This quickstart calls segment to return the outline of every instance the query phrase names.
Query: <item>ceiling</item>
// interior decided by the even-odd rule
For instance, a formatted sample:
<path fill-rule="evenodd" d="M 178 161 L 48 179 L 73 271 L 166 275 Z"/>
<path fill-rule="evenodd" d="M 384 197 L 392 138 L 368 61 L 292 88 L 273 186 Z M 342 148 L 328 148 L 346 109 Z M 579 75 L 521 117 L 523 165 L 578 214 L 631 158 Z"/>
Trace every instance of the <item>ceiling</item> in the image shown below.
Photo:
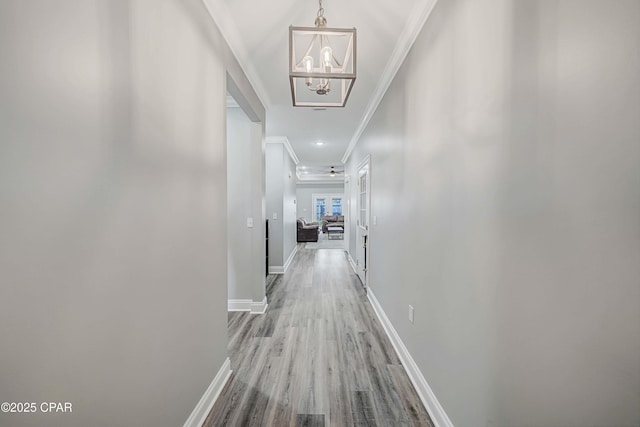
<path fill-rule="evenodd" d="M 436 0 L 322 0 L 329 27 L 356 28 L 358 32 L 357 49 L 358 62 L 357 77 L 353 90 L 345 108 L 330 108 L 320 111 L 292 106 L 288 75 L 288 29 L 290 25 L 312 27 L 318 10 L 318 0 L 277 0 L 267 1 L 245 0 L 204 0 L 212 15 L 266 108 L 266 136 L 287 138 L 302 166 L 339 166 L 363 130 L 424 23 Z"/>

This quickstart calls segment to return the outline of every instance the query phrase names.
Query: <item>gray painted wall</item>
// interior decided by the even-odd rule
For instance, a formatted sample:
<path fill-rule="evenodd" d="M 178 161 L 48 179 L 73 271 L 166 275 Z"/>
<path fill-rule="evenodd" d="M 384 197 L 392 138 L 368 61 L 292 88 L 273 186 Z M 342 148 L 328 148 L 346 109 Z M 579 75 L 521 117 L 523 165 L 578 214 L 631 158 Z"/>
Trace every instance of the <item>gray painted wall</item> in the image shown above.
<path fill-rule="evenodd" d="M 225 116 L 225 70 L 232 76 L 259 118 L 265 114 L 201 1 L 4 0 L 0 4 L 0 226 L 0 332 L 0 401 L 73 402 L 72 414 L 0 414 L 0 426 L 182 425 L 227 357 L 227 282 Z"/>
<path fill-rule="evenodd" d="M 295 164 L 291 159 L 289 154 L 282 143 L 267 143 L 266 148 L 266 216 L 269 220 L 270 226 L 269 245 L 269 265 L 275 267 L 282 267 L 296 247 L 296 240 L 295 183 Z M 275 212 L 277 219 L 273 218 Z"/>
<path fill-rule="evenodd" d="M 313 194 L 344 194 L 344 184 L 317 184 L 313 185 L 303 184 L 297 184 L 296 189 L 297 209 L 296 216 L 305 218 L 308 221 L 313 221 L 313 202 L 312 198 Z"/>
<path fill-rule="evenodd" d="M 296 175 L 295 164 L 291 158 L 287 150 L 284 150 L 283 169 L 283 219 L 283 259 L 285 264 L 295 249 L 297 244 L 296 218 Z"/>
<path fill-rule="evenodd" d="M 566 1 L 440 0 L 349 160 L 348 173 L 356 177 L 355 165 L 371 152 L 372 164 L 372 213 L 379 221 L 371 230 L 371 288 L 454 424 L 459 427 L 492 426 L 640 426 L 640 181 L 640 55 L 640 3 L 636 1 Z M 415 324 L 408 322 L 408 304 L 415 306 Z M 351 225 L 355 225 L 355 193 Z"/>
<path fill-rule="evenodd" d="M 283 258 L 283 205 L 284 183 L 282 176 L 285 149 L 282 144 L 274 144 L 268 143 L 266 146 L 265 166 L 266 164 L 266 216 L 269 220 L 269 266 L 283 266 L 284 261 Z M 275 213 L 276 219 L 273 218 Z"/>
<path fill-rule="evenodd" d="M 249 299 L 256 302 L 262 301 L 265 295 L 264 232 L 264 224 L 262 212 L 263 195 L 261 190 L 263 183 L 263 155 L 260 123 L 252 123 L 240 107 L 227 108 L 227 149 L 228 249 L 228 299 Z M 249 228 L 246 223 L 248 218 L 253 219 L 253 227 Z"/>

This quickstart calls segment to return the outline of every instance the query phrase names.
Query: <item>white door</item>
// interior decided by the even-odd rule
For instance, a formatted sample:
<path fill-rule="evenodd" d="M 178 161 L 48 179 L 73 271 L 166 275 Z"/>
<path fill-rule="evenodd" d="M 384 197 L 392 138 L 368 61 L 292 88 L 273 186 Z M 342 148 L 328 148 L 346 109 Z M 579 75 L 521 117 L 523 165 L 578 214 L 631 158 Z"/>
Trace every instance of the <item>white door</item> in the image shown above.
<path fill-rule="evenodd" d="M 351 195 L 351 183 L 348 174 L 345 178 L 345 193 L 345 197 L 343 201 L 343 213 L 345 221 L 344 232 L 344 239 L 345 251 L 349 250 L 350 229 L 351 213 L 351 201 L 350 203 Z"/>
<path fill-rule="evenodd" d="M 358 171 L 357 192 L 358 192 L 357 205 L 358 210 L 357 214 L 356 237 L 356 259 L 357 273 L 366 290 L 368 283 L 367 281 L 369 253 L 369 221 L 370 199 L 370 162 L 368 157 L 360 166 Z"/>

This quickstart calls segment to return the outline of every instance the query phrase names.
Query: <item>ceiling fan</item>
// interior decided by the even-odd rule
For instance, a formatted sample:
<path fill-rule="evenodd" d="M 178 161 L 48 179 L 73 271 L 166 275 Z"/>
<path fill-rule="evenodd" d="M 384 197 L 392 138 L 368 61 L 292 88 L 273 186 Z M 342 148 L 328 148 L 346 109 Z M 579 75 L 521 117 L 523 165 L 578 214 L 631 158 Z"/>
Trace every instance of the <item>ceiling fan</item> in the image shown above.
<path fill-rule="evenodd" d="M 336 171 L 334 166 L 331 166 L 331 170 L 330 170 L 329 174 L 331 177 L 335 177 L 338 174 L 344 174 L 344 171 Z"/>
<path fill-rule="evenodd" d="M 339 166 L 297 166 L 297 173 L 301 176 L 309 175 L 322 176 L 327 176 L 334 177 L 341 174 L 344 174 L 344 168 Z"/>

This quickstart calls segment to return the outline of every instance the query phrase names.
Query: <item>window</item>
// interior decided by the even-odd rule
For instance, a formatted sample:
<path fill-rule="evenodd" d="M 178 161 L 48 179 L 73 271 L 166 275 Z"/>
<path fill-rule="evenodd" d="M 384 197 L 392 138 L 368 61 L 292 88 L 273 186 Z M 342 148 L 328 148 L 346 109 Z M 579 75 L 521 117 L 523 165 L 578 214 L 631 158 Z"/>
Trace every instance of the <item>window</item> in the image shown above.
<path fill-rule="evenodd" d="M 323 216 L 325 216 L 326 212 L 326 199 L 324 198 L 319 198 L 315 199 L 315 220 L 317 221 L 321 221 Z"/>
<path fill-rule="evenodd" d="M 342 198 L 332 198 L 332 215 L 342 215 Z"/>
<path fill-rule="evenodd" d="M 365 228 L 368 228 L 367 202 L 367 174 L 365 173 L 360 176 L 359 181 L 359 198 L 360 196 L 359 205 L 359 225 Z"/>
<path fill-rule="evenodd" d="M 321 221 L 325 215 L 343 215 L 343 194 L 312 194 L 313 217 L 315 221 Z"/>

